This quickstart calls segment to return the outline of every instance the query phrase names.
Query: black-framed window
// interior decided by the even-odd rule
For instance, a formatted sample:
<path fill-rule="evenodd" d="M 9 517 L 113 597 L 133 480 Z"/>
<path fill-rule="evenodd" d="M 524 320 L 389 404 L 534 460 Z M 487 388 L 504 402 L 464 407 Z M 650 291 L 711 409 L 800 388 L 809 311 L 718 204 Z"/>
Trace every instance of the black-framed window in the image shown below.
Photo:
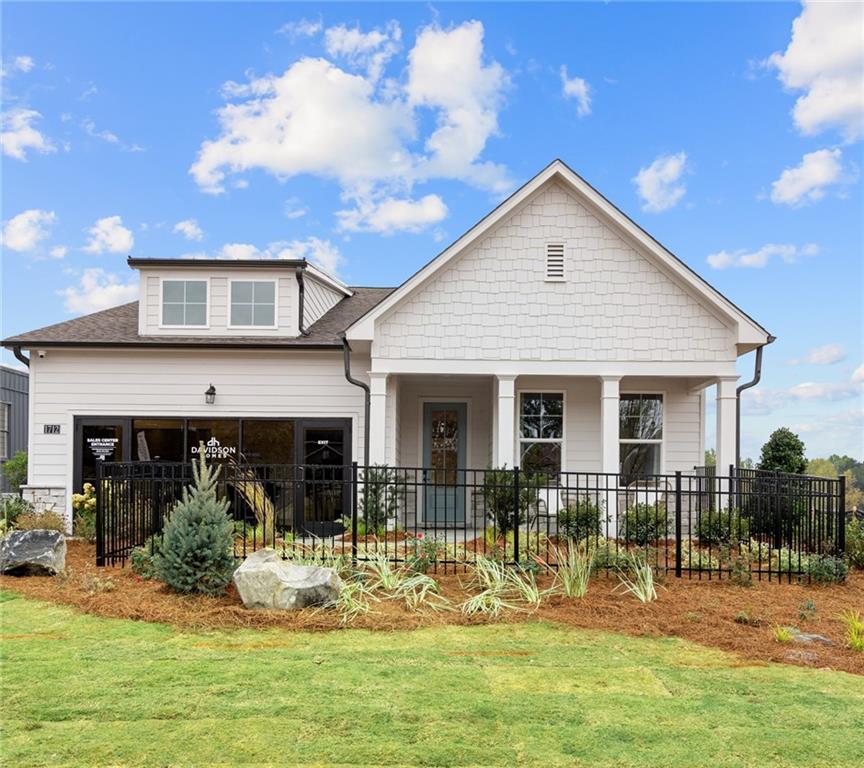
<path fill-rule="evenodd" d="M 564 395 L 560 392 L 522 392 L 519 398 L 519 444 L 520 467 L 526 471 L 557 475 L 562 469 L 562 460 L 564 429 Z"/>
<path fill-rule="evenodd" d="M 0 460 L 6 460 L 10 458 L 10 448 L 9 441 L 11 404 L 4 402 L 0 402 Z"/>
<path fill-rule="evenodd" d="M 167 279 L 162 281 L 162 324 L 166 326 L 181 326 L 202 327 L 207 325 L 208 284 L 206 280 L 189 280 Z"/>
<path fill-rule="evenodd" d="M 620 471 L 622 484 L 628 484 L 649 476 L 660 474 L 662 470 L 663 430 L 663 396 L 659 394 L 621 394 L 619 402 L 619 441 Z"/>
<path fill-rule="evenodd" d="M 276 325 L 276 281 L 271 281 L 232 280 L 231 284 L 230 299 L 230 325 L 240 327 L 272 327 Z"/>

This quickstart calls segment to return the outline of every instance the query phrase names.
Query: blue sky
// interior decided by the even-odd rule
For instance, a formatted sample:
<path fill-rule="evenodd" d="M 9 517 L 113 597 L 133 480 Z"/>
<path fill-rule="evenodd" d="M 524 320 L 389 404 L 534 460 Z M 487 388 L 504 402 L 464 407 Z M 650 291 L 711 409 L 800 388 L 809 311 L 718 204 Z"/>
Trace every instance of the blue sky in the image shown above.
<path fill-rule="evenodd" d="M 862 120 L 862 6 L 780 4 L 295 4 L 2 4 L 3 221 L 2 336 L 11 335 L 135 297 L 124 257 L 305 255 L 357 285 L 396 285 L 556 156 L 561 158 L 652 234 L 779 338 L 765 353 L 763 384 L 745 399 L 744 454 L 753 456 L 772 429 L 785 424 L 800 432 L 811 456 L 836 452 L 864 456 L 862 401 Z M 743 381 L 752 375 L 752 355 L 738 364 Z"/>

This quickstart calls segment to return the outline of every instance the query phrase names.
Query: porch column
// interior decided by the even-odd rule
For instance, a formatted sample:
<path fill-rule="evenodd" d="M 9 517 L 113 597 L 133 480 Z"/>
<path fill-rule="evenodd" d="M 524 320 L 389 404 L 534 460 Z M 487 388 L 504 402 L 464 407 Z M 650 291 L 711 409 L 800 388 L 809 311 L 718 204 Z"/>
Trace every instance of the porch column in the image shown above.
<path fill-rule="evenodd" d="M 497 375 L 496 424 L 497 422 L 495 453 L 493 463 L 495 467 L 515 467 L 514 453 L 515 431 L 514 413 L 515 409 L 515 375 Z"/>
<path fill-rule="evenodd" d="M 736 388 L 737 376 L 733 377 L 722 377 L 717 380 L 716 405 L 716 450 L 717 476 L 723 476 L 728 475 L 730 465 L 734 465 L 736 461 Z"/>
<path fill-rule="evenodd" d="M 619 393 L 620 377 L 602 376 L 601 381 L 601 472 L 616 475 L 619 471 Z"/>
<path fill-rule="evenodd" d="M 370 464 L 386 464 L 386 432 L 387 390 L 388 373 L 369 372 L 370 386 L 370 423 L 366 426 L 369 431 L 369 458 Z"/>

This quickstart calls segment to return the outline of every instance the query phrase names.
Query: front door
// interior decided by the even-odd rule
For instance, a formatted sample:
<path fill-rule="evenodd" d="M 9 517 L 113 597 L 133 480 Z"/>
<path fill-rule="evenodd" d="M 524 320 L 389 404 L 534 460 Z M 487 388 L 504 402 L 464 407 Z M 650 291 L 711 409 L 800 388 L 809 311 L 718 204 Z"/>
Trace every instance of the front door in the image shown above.
<path fill-rule="evenodd" d="M 343 533 L 345 529 L 340 520 L 349 514 L 350 470 L 350 426 L 347 422 L 318 420 L 314 423 L 299 421 L 300 447 L 302 454 L 302 465 L 303 481 L 299 486 L 303 497 L 297 507 L 301 519 L 297 521 L 297 530 L 319 537 L 327 537 Z"/>
<path fill-rule="evenodd" d="M 424 522 L 428 525 L 448 525 L 465 523 L 465 474 L 466 462 L 467 409 L 466 403 L 425 403 L 423 423 L 423 465 L 427 468 L 424 501 Z"/>
<path fill-rule="evenodd" d="M 97 417 L 77 418 L 75 425 L 76 443 L 73 492 L 80 493 L 84 483 L 96 484 L 97 469 L 99 462 L 121 462 L 127 460 L 129 435 L 128 420 Z"/>

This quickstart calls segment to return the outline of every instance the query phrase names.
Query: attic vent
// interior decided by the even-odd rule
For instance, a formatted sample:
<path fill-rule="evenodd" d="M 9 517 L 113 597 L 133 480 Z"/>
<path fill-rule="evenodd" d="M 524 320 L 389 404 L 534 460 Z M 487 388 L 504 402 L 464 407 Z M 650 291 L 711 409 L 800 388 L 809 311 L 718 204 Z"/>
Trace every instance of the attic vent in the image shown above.
<path fill-rule="evenodd" d="M 564 243 L 550 243 L 546 245 L 546 270 L 545 277 L 546 281 L 565 281 Z"/>

